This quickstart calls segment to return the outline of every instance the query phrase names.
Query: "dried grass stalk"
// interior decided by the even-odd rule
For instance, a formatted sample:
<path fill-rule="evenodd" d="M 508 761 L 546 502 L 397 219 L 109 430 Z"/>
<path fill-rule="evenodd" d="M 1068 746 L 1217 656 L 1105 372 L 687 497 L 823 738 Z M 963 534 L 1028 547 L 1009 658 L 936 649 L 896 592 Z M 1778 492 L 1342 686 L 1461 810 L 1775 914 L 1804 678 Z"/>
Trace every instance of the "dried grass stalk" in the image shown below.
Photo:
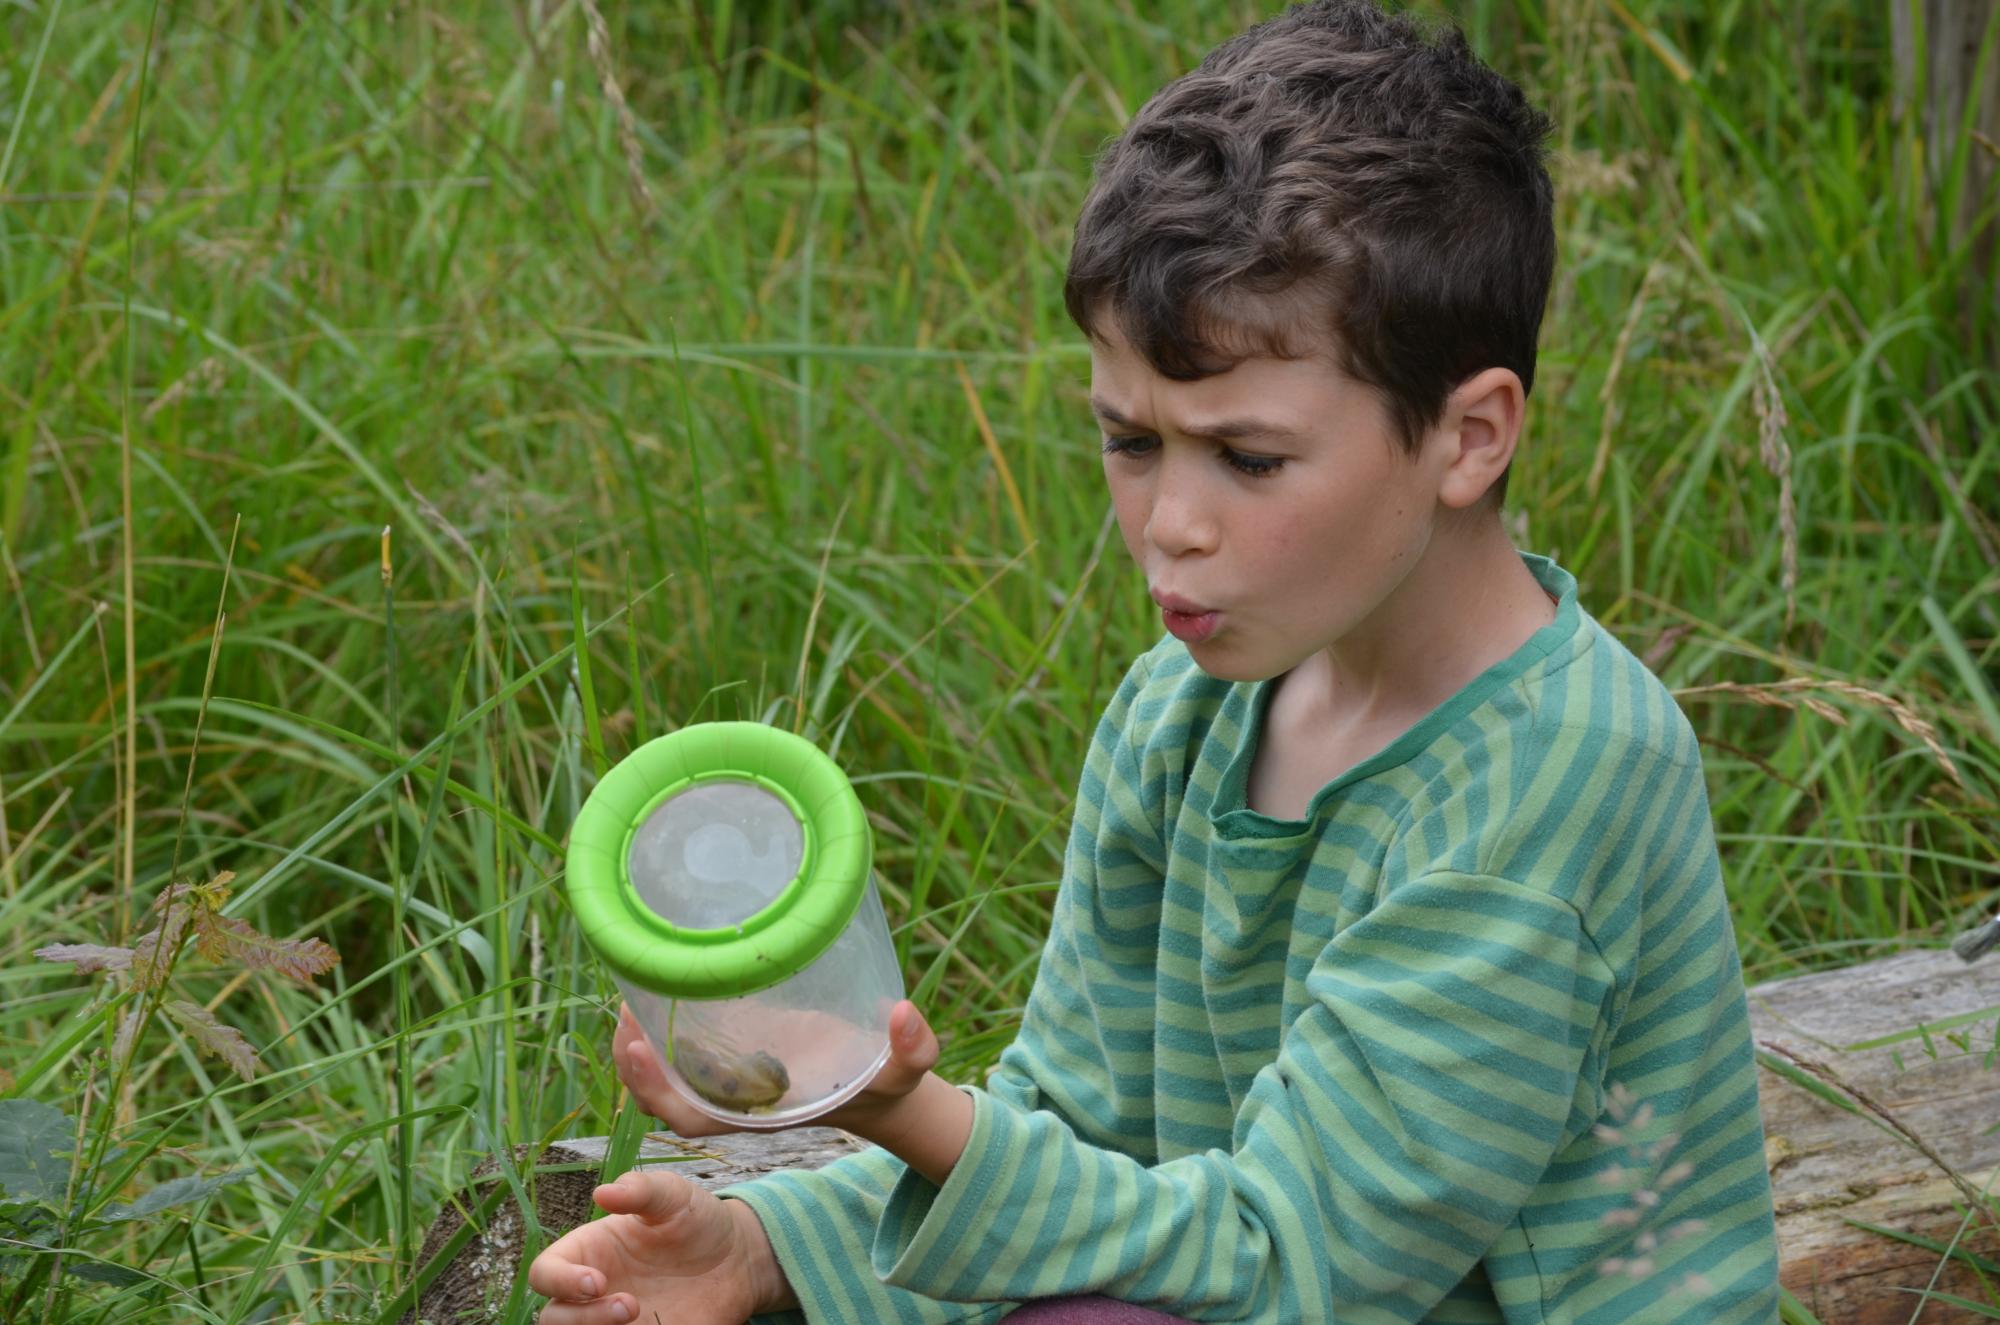
<path fill-rule="evenodd" d="M 2000 1231 L 2000 1216 L 1996 1216 L 1992 1203 L 1927 1142 L 1863 1089 L 1842 1077 L 1826 1063 L 1811 1057 L 1778 1040 L 1759 1037 L 1757 1047 L 1781 1058 L 1867 1109 L 1887 1128 L 1918 1151 L 1941 1171 L 1973 1208 L 1983 1212 L 1996 1229 Z"/>
<path fill-rule="evenodd" d="M 657 201 L 645 178 L 635 117 L 622 91 L 611 57 L 608 28 L 595 0 L 581 0 L 586 23 L 588 54 L 599 76 L 602 89 L 616 116 L 619 136 L 626 161 L 628 184 L 639 212 L 642 225 L 649 224 L 658 213 Z"/>
<path fill-rule="evenodd" d="M 1969 788 L 1939 740 L 1934 727 L 1896 697 L 1846 681 L 1793 678 L 1779 682 L 1754 684 L 1722 683 L 1673 690 L 1676 700 L 1719 694 L 1738 696 L 1755 704 L 1795 710 L 1802 707 L 1841 726 L 1847 725 L 1848 717 L 1831 705 L 1803 691 L 1826 691 L 1885 710 L 1905 732 L 1921 741 L 1951 780 L 1963 791 Z"/>
<path fill-rule="evenodd" d="M 218 356 L 208 356 L 162 391 L 141 413 L 142 422 L 151 422 L 157 414 L 191 395 L 209 395 L 219 390 L 226 376 L 225 366 Z"/>
<path fill-rule="evenodd" d="M 1770 351 L 1758 340 L 1756 344 L 1759 373 L 1752 392 L 1753 405 L 1758 421 L 1760 458 L 1766 470 L 1779 480 L 1782 584 L 1786 602 L 1784 633 L 1790 631 L 1795 615 L 1795 594 L 1798 576 L 1798 527 L 1792 480 L 1792 455 L 1784 436 L 1789 420 L 1773 374 Z"/>
<path fill-rule="evenodd" d="M 1601 408 L 1600 433 L 1586 484 L 1586 492 L 1595 499 L 1599 491 L 1610 453 L 1613 430 L 1622 413 L 1618 406 L 1616 390 L 1633 336 L 1643 314 L 1649 307 L 1648 300 L 1653 288 L 1666 269 L 1663 261 L 1657 259 L 1649 265 L 1634 297 L 1615 343 L 1609 367 L 1598 397 Z"/>

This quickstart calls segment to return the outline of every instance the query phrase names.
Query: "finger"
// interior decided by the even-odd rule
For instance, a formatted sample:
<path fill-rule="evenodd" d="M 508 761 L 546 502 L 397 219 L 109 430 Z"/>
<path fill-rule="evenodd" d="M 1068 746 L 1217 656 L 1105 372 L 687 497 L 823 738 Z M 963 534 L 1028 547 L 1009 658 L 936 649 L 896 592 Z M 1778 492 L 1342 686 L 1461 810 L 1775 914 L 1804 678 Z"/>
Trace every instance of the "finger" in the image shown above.
<path fill-rule="evenodd" d="M 614 1040 L 614 1054 L 621 1079 L 630 1087 L 637 1090 L 664 1076 L 659 1067 L 659 1054 L 644 1035 L 629 1037 L 621 1035 Z"/>
<path fill-rule="evenodd" d="M 609 1213 L 632 1215 L 649 1224 L 662 1224 L 686 1212 L 698 1189 L 686 1180 L 670 1174 L 633 1170 L 623 1174 L 614 1182 L 598 1186 L 592 1193 L 593 1200 Z"/>
<path fill-rule="evenodd" d="M 645 1111 L 661 1120 L 678 1135 L 692 1137 L 714 1135 L 729 1130 L 692 1105 L 669 1079 L 657 1053 L 647 1041 L 641 1040 L 621 1048 L 617 1054 L 618 1076 Z"/>
<path fill-rule="evenodd" d="M 621 1082 L 656 1116 L 666 1116 L 651 1105 L 664 1088 L 671 1089 L 666 1083 L 666 1075 L 660 1064 L 659 1055 L 635 1019 L 622 1017 L 614 1037 L 614 1064 Z"/>
<path fill-rule="evenodd" d="M 646 1042 L 645 1032 L 629 1005 L 621 1005 L 620 1017 L 614 1031 L 614 1051 L 620 1050 L 630 1044 Z"/>
<path fill-rule="evenodd" d="M 582 1253 L 579 1245 L 566 1235 L 539 1254 L 529 1267 L 529 1286 L 540 1295 L 559 1301 L 586 1302 L 599 1297 L 607 1287 L 604 1273 L 571 1257 Z"/>
<path fill-rule="evenodd" d="M 620 1293 L 585 1304 L 553 1303 L 546 1307 L 537 1319 L 537 1325 L 623 1325 L 634 1320 L 638 1311 L 637 1300 L 632 1295 Z"/>
<path fill-rule="evenodd" d="M 868 1084 L 865 1094 L 877 1102 L 901 1097 L 916 1089 L 941 1055 L 938 1040 L 912 1002 L 904 999 L 892 1009 L 889 1021 L 889 1057 Z"/>
<path fill-rule="evenodd" d="M 892 1059 L 906 1072 L 920 1077 L 934 1067 L 940 1056 L 941 1047 L 935 1034 L 913 1002 L 904 999 L 891 1011 L 890 1032 Z"/>

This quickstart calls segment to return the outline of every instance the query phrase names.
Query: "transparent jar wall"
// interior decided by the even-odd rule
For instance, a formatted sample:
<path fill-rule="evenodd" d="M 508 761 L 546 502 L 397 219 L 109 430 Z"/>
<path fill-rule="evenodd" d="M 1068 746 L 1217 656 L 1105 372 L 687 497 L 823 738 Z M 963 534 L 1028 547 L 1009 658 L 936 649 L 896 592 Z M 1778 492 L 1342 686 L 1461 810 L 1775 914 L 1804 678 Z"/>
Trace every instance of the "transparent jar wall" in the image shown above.
<path fill-rule="evenodd" d="M 872 873 L 860 905 L 841 937 L 810 966 L 784 982 L 748 996 L 714 1000 L 677 1000 L 639 988 L 620 976 L 614 979 L 667 1068 L 669 1078 L 697 1110 L 749 1131 L 790 1126 L 833 1109 L 857 1093 L 888 1059 L 888 1015 L 904 994 L 902 978 Z"/>

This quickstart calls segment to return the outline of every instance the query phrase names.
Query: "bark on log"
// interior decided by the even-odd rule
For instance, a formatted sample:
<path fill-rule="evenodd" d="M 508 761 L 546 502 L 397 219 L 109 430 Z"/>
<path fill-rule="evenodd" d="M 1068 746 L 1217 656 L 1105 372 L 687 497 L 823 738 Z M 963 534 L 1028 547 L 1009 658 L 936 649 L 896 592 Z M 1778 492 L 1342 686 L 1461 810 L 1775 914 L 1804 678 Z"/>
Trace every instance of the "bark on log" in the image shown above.
<path fill-rule="evenodd" d="M 1757 985 L 1749 991 L 1753 1032 L 1759 1044 L 1761 1102 L 1778 1216 L 1783 1280 L 1792 1293 L 1828 1325 L 1907 1325 L 1926 1286 L 1981 1302 L 1988 1299 L 1966 1261 L 1857 1226 L 1871 1224 L 2000 1261 L 2000 1228 L 1984 1193 L 2000 1162 L 2000 955 L 1967 967 L 1947 951 L 1925 949 L 1857 967 Z M 641 1163 L 664 1163 L 706 1187 L 717 1188 L 780 1168 L 815 1168 L 863 1144 L 831 1128 L 681 1141 L 658 1133 L 646 1140 Z M 427 1291 L 404 1324 L 471 1325 L 494 1320 L 520 1258 L 523 1227 L 513 1203 L 503 1198 L 483 1232 L 471 1238 Z M 539 1221 L 555 1235 L 586 1218 L 606 1138 L 571 1139 L 545 1153 L 542 1164 L 581 1163 L 583 1170 L 543 1174 L 535 1187 Z M 445 1245 L 463 1222 L 449 1202 L 426 1239 L 421 1265 Z M 1933 1301 L 1917 1318 L 1920 1325 L 1971 1318 L 1963 1311 Z M 491 1187 L 474 1184 L 453 1199 L 466 1207 Z"/>
<path fill-rule="evenodd" d="M 1966 965 L 1948 952 L 1924 949 L 1857 967 L 1769 983 L 1750 990 L 1753 1029 L 1759 1043 L 1761 1106 L 1777 1207 L 1784 1283 L 1820 1319 L 1845 1325 L 1906 1325 L 1921 1300 L 1911 1291 L 1931 1287 L 1984 1303 L 1988 1297 L 1967 1262 L 1856 1227 L 1868 1223 L 2000 1260 L 1993 1204 L 1982 1196 L 2000 1163 L 2000 1074 L 2000 958 Z M 1854 1095 L 1864 1096 L 1922 1144 L 1897 1133 L 1866 1105 L 1852 1113 L 1806 1088 L 1787 1052 L 1821 1063 Z M 1931 1303 L 1917 1320 L 1924 1323 L 1973 1318 L 1941 1303 Z"/>

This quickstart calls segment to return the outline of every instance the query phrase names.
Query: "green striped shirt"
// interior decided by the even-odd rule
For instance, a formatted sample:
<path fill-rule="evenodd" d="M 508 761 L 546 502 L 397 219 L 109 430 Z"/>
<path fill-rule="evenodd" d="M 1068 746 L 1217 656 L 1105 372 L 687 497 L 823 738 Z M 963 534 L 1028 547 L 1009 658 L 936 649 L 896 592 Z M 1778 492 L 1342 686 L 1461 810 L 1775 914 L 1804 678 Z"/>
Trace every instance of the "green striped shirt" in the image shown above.
<path fill-rule="evenodd" d="M 874 1149 L 812 1173 L 777 1174 L 728 1190 L 754 1207 L 811 1321 L 987 1321 L 1027 1298 L 1096 1292 L 1205 1322 L 1770 1322 L 1778 1319 L 1776 1239 L 1746 1001 L 1694 731 L 1657 678 L 1577 603 L 1574 577 L 1545 557 L 1521 555 L 1559 602 L 1556 619 L 1377 754 L 1324 785 L 1298 822 L 1248 809 L 1244 790 L 1271 684 L 1212 679 L 1169 637 L 1135 661 L 1111 700 L 1087 754 L 1053 922 L 1019 1035 L 975 1099 L 971 1141 L 942 1188 Z"/>

